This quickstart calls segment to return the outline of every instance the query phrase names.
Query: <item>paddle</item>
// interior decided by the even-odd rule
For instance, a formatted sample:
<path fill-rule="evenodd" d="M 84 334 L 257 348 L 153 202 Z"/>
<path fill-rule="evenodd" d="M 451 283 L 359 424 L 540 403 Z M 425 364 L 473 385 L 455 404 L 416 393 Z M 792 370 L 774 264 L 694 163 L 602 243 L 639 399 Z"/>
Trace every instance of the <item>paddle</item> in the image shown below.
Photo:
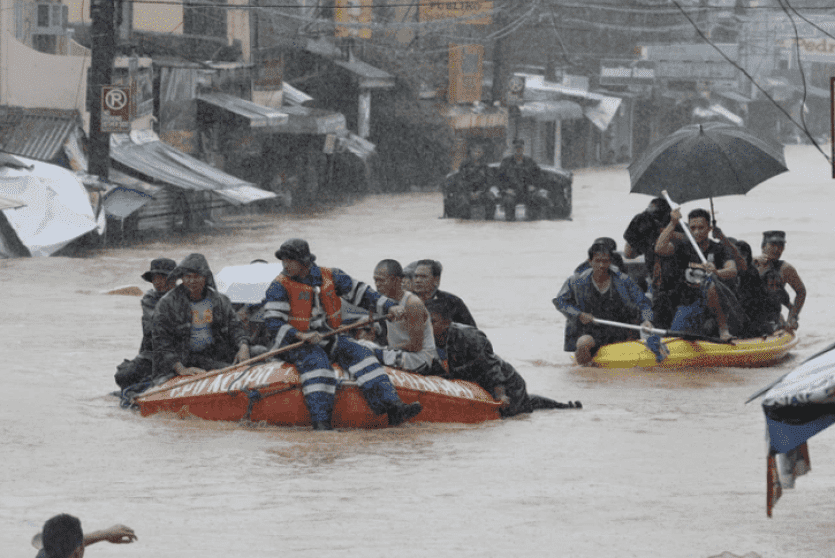
<path fill-rule="evenodd" d="M 701 340 L 719 344 L 730 344 L 733 340 L 723 340 L 719 338 L 685 331 L 668 330 L 653 328 L 646 329 L 639 325 L 629 324 L 594 318 L 594 322 L 599 324 L 645 332 L 665 337 L 674 337 L 689 340 Z"/>
<path fill-rule="evenodd" d="M 205 374 L 198 375 L 186 381 L 182 381 L 174 385 L 163 388 L 158 388 L 146 391 L 137 395 L 138 398 L 165 392 L 175 388 L 216 376 L 241 367 L 263 361 L 270 358 L 300 347 L 306 344 L 306 341 L 301 341 L 275 349 L 249 359 L 222 369 L 211 371 Z M 373 319 L 362 320 L 336 329 L 322 335 L 322 339 L 328 338 L 369 324 L 387 320 L 386 316 Z"/>
<path fill-rule="evenodd" d="M 689 228 L 688 224 L 684 221 L 682 228 L 685 234 L 688 238 L 699 257 L 702 264 L 708 263 L 698 244 L 695 240 Z M 669 196 L 666 190 L 662 190 L 662 194 L 671 207 L 673 207 L 674 203 Z"/>
<path fill-rule="evenodd" d="M 669 355 L 669 350 L 660 340 L 659 336 L 656 333 L 643 339 L 645 346 L 652 351 L 656 358 L 656 361 L 660 363 Z M 648 331 L 640 326 L 638 326 L 617 322 L 593 318 L 593 322 L 602 325 L 607 325 L 617 327 L 623 327 L 627 329 L 636 329 L 644 333 Z"/>

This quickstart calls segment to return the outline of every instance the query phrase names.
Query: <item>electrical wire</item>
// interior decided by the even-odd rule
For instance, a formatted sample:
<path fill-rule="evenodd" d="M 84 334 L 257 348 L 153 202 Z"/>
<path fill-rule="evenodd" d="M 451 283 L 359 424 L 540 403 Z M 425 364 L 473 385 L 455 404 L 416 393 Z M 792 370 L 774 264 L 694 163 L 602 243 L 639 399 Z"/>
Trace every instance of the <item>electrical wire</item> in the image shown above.
<path fill-rule="evenodd" d="M 552 6 L 550 10 L 551 15 L 550 22 L 556 39 L 560 47 L 562 55 L 565 61 L 571 66 L 577 66 L 578 64 L 571 60 L 571 58 L 564 43 L 561 38 L 556 25 L 556 12 Z"/>
<path fill-rule="evenodd" d="M 725 54 L 716 44 L 712 42 L 681 7 L 677 0 L 669 0 L 675 5 L 680 8 L 681 12 L 688 20 L 703 40 L 716 50 L 726 61 L 736 68 L 771 102 L 793 123 L 800 129 L 803 129 L 805 133 L 821 153 L 831 164 L 832 162 L 830 158 L 821 148 L 801 125 L 778 103 L 765 90 L 748 72 Z"/>
<path fill-rule="evenodd" d="M 294 3 L 279 3 L 256 6 L 246 5 L 223 4 L 216 2 L 204 2 L 197 0 L 122 0 L 126 3 L 140 4 L 171 5 L 194 7 L 213 7 L 244 10 L 266 8 L 295 8 L 302 9 L 311 8 L 310 5 Z M 561 7 L 593 8 L 603 10 L 626 12 L 642 12 L 663 13 L 667 10 L 674 11 L 670 8 L 666 8 L 668 2 L 664 1 L 659 3 L 646 4 L 647 8 L 631 8 L 600 5 L 572 4 L 559 3 Z M 393 7 L 411 7 L 429 4 L 433 6 L 452 5 L 454 6 L 460 4 L 460 0 L 432 0 L 427 2 L 401 2 L 368 6 L 373 9 L 381 9 Z M 694 8 L 688 8 L 689 11 L 729 11 L 729 8 L 722 6 L 702 6 Z M 834 7 L 808 6 L 802 6 L 798 9 L 806 10 L 835 11 Z M 745 10 L 778 10 L 774 6 L 748 6 Z M 326 8 L 331 11 L 336 8 Z"/>
<path fill-rule="evenodd" d="M 814 28 L 818 30 L 828 37 L 835 39 L 835 36 L 830 33 L 804 16 L 794 7 L 786 0 L 786 6 L 788 7 L 807 23 Z"/>
<path fill-rule="evenodd" d="M 803 93 L 799 113 L 803 131 L 816 147 L 822 151 L 820 147 L 812 136 L 808 129 L 805 117 L 805 111 L 808 92 L 805 71 L 801 62 L 800 45 L 800 41 L 796 23 L 788 9 L 783 3 L 784 0 L 777 0 L 781 7 L 792 24 L 795 36 L 795 46 L 798 68 L 800 72 L 801 79 L 803 86 Z"/>

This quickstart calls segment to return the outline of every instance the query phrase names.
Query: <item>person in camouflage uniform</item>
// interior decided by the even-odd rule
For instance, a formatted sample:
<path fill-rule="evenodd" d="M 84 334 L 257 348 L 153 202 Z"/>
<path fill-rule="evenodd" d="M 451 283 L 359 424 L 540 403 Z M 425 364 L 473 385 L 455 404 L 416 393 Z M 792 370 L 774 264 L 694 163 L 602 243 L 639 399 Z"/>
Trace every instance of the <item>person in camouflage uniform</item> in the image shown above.
<path fill-rule="evenodd" d="M 138 355 L 132 360 L 125 359 L 118 367 L 114 378 L 121 389 L 143 382 L 150 378 L 152 373 L 153 347 L 152 332 L 152 322 L 153 314 L 157 304 L 162 297 L 175 286 L 175 282 L 168 279 L 168 275 L 176 266 L 176 261 L 166 258 L 157 258 L 152 261 L 149 270 L 142 274 L 142 279 L 153 284 L 154 288 L 147 290 L 141 300 L 142 316 L 141 320 L 143 335 Z"/>
<path fill-rule="evenodd" d="M 474 327 L 452 322 L 449 307 L 441 301 L 429 300 L 425 304 L 431 316 L 437 351 L 441 360 L 446 362 L 446 373 L 442 374 L 438 367 L 433 368 L 433 374 L 441 374 L 452 379 L 459 379 L 476 383 L 488 392 L 502 404 L 500 412 L 503 417 L 508 417 L 523 413 L 529 413 L 537 409 L 572 408 L 582 408 L 580 401 L 561 403 L 545 397 L 528 394 L 525 381 L 513 366 L 496 355 L 489 340 L 483 332 Z"/>
<path fill-rule="evenodd" d="M 485 152 L 484 146 L 476 144 L 470 149 L 470 157 L 460 166 L 457 177 L 459 189 L 460 202 L 463 208 L 463 218 L 470 218 L 473 206 L 480 206 L 484 209 L 485 219 L 493 220 L 499 195 L 492 190 L 493 182 L 493 172 L 484 160 Z"/>
<path fill-rule="evenodd" d="M 515 208 L 517 203 L 525 203 L 528 220 L 536 218 L 553 205 L 546 192 L 542 191 L 542 171 L 533 159 L 524 155 L 525 142 L 521 139 L 513 140 L 514 154 L 502 160 L 498 172 L 503 205 L 507 222 L 515 220 Z"/>

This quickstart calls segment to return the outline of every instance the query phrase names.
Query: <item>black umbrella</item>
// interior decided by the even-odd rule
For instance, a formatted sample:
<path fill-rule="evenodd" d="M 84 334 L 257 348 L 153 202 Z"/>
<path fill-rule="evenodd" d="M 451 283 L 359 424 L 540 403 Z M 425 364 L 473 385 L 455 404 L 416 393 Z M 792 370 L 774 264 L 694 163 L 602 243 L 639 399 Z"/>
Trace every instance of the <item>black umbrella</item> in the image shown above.
<path fill-rule="evenodd" d="M 688 125 L 649 146 L 647 150 L 630 164 L 631 192 L 660 196 L 664 190 L 678 203 L 707 198 L 717 196 L 745 194 L 760 183 L 787 170 L 782 145 L 758 137 L 745 128 L 720 122 Z"/>

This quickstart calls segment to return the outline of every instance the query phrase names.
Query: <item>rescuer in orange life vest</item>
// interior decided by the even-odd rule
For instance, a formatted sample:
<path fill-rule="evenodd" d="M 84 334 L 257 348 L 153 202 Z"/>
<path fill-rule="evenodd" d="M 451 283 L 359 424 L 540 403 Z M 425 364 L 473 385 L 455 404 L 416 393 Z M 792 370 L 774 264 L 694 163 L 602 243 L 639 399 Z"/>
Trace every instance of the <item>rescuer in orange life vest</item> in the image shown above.
<path fill-rule="evenodd" d="M 360 307 L 385 315 L 391 320 L 399 320 L 405 316 L 405 309 L 395 301 L 381 295 L 363 283 L 355 281 L 340 269 L 318 267 L 306 241 L 301 239 L 288 239 L 275 254 L 283 263 L 283 271 L 271 284 L 266 292 L 265 321 L 268 330 L 275 335 L 274 349 L 304 340 L 305 345 L 282 354 L 283 359 L 295 365 L 300 375 L 302 390 L 315 430 L 330 430 L 334 398 L 337 382 L 329 355 L 354 377 L 372 411 L 376 414 L 387 413 L 390 426 L 398 425 L 421 412 L 421 403 L 403 404 L 385 371 L 371 350 L 359 344 L 349 336 L 337 335 L 323 339 L 322 334 L 341 326 L 341 297 Z"/>

